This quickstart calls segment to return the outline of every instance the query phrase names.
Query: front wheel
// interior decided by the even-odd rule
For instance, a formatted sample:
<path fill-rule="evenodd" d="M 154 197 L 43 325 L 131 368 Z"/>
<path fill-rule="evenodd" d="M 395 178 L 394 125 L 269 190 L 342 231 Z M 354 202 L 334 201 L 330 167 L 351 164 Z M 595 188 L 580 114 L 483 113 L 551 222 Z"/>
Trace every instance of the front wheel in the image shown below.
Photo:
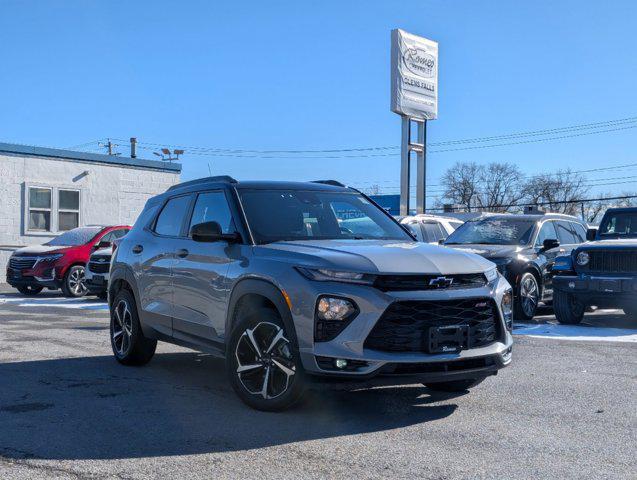
<path fill-rule="evenodd" d="M 578 324 L 582 321 L 586 307 L 584 304 L 578 303 L 573 295 L 562 291 L 554 291 L 554 313 L 559 323 L 570 325 L 574 325 Z"/>
<path fill-rule="evenodd" d="M 540 296 L 540 290 L 538 282 L 534 274 L 530 272 L 525 272 L 521 277 L 516 287 L 517 292 L 514 311 L 515 320 L 531 320 L 535 316 Z"/>
<path fill-rule="evenodd" d="M 630 307 L 623 307 L 623 310 L 625 314 L 626 315 L 632 319 L 636 319 L 637 321 L 637 306 L 632 306 Z"/>
<path fill-rule="evenodd" d="M 87 292 L 85 284 L 85 267 L 82 265 L 75 265 L 68 269 L 63 279 L 62 288 L 63 294 L 67 297 L 83 297 Z"/>
<path fill-rule="evenodd" d="M 37 295 L 39 293 L 43 290 L 43 287 L 35 285 L 22 285 L 24 286 L 20 286 L 16 287 L 18 291 L 24 295 L 31 296 Z"/>
<path fill-rule="evenodd" d="M 271 309 L 263 308 L 251 312 L 239 319 L 231 334 L 226 354 L 226 366 L 229 379 L 233 388 L 242 401 L 253 408 L 265 411 L 279 411 L 287 409 L 300 400 L 305 390 L 304 374 L 294 340 L 278 313 Z"/>
<path fill-rule="evenodd" d="M 131 292 L 127 290 L 120 290 L 116 295 L 114 300 L 110 308 L 111 317 L 110 326 L 111 343 L 113 352 L 118 362 L 127 365 L 143 365 L 149 362 L 154 355 L 156 349 L 157 341 L 153 339 L 149 339 L 144 336 L 140 325 L 134 298 Z"/>
<path fill-rule="evenodd" d="M 472 379 L 460 380 L 444 382 L 427 382 L 423 384 L 430 389 L 435 391 L 448 392 L 463 392 L 478 385 L 484 381 L 484 378 L 477 379 Z"/>

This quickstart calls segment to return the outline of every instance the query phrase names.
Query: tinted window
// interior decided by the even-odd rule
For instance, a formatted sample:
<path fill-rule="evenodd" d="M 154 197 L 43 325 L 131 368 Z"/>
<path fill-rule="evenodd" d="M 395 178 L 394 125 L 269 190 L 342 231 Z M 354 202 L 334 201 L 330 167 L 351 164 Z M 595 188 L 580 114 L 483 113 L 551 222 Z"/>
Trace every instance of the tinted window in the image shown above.
<path fill-rule="evenodd" d="M 570 222 L 564 221 L 558 221 L 556 226 L 557 230 L 558 238 L 561 244 L 570 244 L 579 243 L 570 228 Z"/>
<path fill-rule="evenodd" d="M 181 232 L 181 228 L 190 202 L 190 196 L 181 196 L 169 200 L 162 210 L 157 219 L 155 227 L 155 232 L 161 235 L 172 236 L 179 236 Z"/>
<path fill-rule="evenodd" d="M 297 190 L 246 190 L 241 192 L 241 198 L 249 225 L 258 243 L 263 243 L 288 240 L 331 239 L 387 239 L 407 241 L 412 240 L 403 229 L 384 212 L 358 193 L 335 191 Z"/>
<path fill-rule="evenodd" d="M 118 229 L 110 232 L 103 236 L 100 241 L 113 242 L 113 241 L 122 237 L 127 234 L 129 230 L 127 229 Z"/>
<path fill-rule="evenodd" d="M 423 223 L 422 226 L 423 229 L 428 242 L 437 242 L 441 239 L 446 238 L 446 234 L 442 231 L 440 224 L 436 222 L 430 222 L 426 223 Z"/>
<path fill-rule="evenodd" d="M 233 233 L 235 229 L 227 200 L 223 192 L 209 192 L 198 195 L 191 219 L 189 230 L 196 224 L 213 221 L 220 224 L 222 233 Z"/>
<path fill-rule="evenodd" d="M 103 230 L 103 227 L 80 227 L 67 232 L 46 243 L 46 245 L 55 246 L 77 246 L 86 244 L 96 236 L 99 232 Z"/>
<path fill-rule="evenodd" d="M 527 245 L 531 240 L 531 236 L 535 227 L 535 222 L 529 219 L 519 218 L 496 218 L 498 217 L 466 222 L 453 232 L 447 239 L 446 244 L 484 244 L 507 245 Z"/>
<path fill-rule="evenodd" d="M 545 240 L 550 239 L 554 240 L 558 240 L 558 236 L 555 227 L 555 222 L 549 221 L 543 224 L 540 230 L 536 241 L 536 245 L 542 246 Z"/>
<path fill-rule="evenodd" d="M 460 227 L 463 223 L 464 222 L 460 222 L 450 221 L 449 223 L 453 230 L 455 230 Z"/>
<path fill-rule="evenodd" d="M 586 230 L 584 226 L 578 223 L 573 222 L 571 225 L 573 231 L 576 237 L 577 241 L 577 243 L 582 243 L 586 241 Z"/>
<path fill-rule="evenodd" d="M 605 238 L 613 237 L 617 238 L 628 237 L 633 237 L 637 236 L 637 211 L 625 211 L 623 212 L 612 212 L 605 215 L 600 226 L 599 233 L 600 237 Z"/>
<path fill-rule="evenodd" d="M 411 224 L 407 224 L 407 226 L 411 232 L 415 235 L 418 241 L 422 242 L 426 241 L 425 240 L 423 236 L 423 233 L 418 223 L 409 223 Z"/>

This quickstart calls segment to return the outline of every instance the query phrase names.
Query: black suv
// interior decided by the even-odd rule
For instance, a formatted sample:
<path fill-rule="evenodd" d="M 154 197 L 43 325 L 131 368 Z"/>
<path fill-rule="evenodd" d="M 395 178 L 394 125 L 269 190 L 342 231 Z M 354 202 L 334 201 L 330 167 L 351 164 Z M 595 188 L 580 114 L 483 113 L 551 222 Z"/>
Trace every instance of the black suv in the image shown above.
<path fill-rule="evenodd" d="M 551 303 L 553 294 L 551 268 L 557 256 L 567 254 L 574 248 L 585 241 L 587 230 L 584 223 L 572 216 L 558 214 L 539 213 L 535 214 L 496 214 L 483 216 L 463 224 L 448 237 L 444 245 L 481 255 L 495 263 L 501 273 L 513 287 L 514 297 L 514 319 L 529 320 L 534 317 L 539 302 Z"/>
<path fill-rule="evenodd" d="M 627 315 L 637 319 L 637 208 L 614 208 L 607 210 L 597 231 L 590 230 L 588 237 L 593 241 L 585 244 L 574 250 L 571 255 L 559 257 L 554 265 L 555 311 L 558 322 L 566 324 L 577 324 L 581 322 L 585 309 L 592 305 L 609 308 L 622 308 Z"/>

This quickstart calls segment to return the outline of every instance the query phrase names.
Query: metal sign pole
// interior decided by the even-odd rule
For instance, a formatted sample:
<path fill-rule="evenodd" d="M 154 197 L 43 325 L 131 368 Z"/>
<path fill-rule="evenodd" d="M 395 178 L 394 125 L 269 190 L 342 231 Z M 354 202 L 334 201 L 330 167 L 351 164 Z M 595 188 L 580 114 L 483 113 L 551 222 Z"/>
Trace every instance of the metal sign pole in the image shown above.
<path fill-rule="evenodd" d="M 400 188 L 400 216 L 406 216 L 409 214 L 410 186 L 410 117 L 402 115 L 401 118 L 402 129 L 401 152 Z"/>
<path fill-rule="evenodd" d="M 417 153 L 416 192 L 416 211 L 419 215 L 425 213 L 426 209 L 426 127 L 427 123 L 425 119 L 421 121 L 417 121 L 418 125 L 417 140 L 417 145 L 415 149 Z"/>

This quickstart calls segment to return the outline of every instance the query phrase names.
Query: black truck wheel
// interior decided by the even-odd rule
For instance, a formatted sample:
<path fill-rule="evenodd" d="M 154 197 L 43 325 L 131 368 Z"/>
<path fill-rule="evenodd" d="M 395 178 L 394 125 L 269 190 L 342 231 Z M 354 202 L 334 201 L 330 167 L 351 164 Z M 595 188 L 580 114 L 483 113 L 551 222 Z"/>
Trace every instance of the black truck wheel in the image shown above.
<path fill-rule="evenodd" d="M 572 294 L 558 290 L 554 291 L 554 311 L 557 319 L 561 324 L 574 325 L 578 324 L 582 321 L 586 307 L 587 306 L 577 301 Z"/>

